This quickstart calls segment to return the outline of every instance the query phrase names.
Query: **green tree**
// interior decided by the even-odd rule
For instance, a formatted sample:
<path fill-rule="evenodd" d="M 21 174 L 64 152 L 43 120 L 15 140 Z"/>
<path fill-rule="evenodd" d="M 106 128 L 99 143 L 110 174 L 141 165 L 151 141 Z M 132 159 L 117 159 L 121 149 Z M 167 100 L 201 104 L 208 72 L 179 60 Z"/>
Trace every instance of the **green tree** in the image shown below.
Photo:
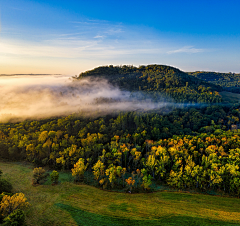
<path fill-rule="evenodd" d="M 141 185 L 145 190 L 149 190 L 152 183 L 152 181 L 153 177 L 149 174 L 148 174 L 146 169 L 143 168 L 141 171 L 143 175 L 142 180 L 142 185 Z"/>
<path fill-rule="evenodd" d="M 51 174 L 50 173 L 51 180 L 53 184 L 58 184 L 59 174 L 57 171 L 53 170 Z"/>
<path fill-rule="evenodd" d="M 43 181 L 47 176 L 46 172 L 45 171 L 42 167 L 38 167 L 40 168 L 34 168 L 33 173 L 33 184 L 39 184 L 43 182 Z"/>
<path fill-rule="evenodd" d="M 20 209 L 17 209 L 11 213 L 6 217 L 4 218 L 3 222 L 3 226 L 25 226 L 26 224 L 25 219 L 25 215 L 24 211 Z"/>

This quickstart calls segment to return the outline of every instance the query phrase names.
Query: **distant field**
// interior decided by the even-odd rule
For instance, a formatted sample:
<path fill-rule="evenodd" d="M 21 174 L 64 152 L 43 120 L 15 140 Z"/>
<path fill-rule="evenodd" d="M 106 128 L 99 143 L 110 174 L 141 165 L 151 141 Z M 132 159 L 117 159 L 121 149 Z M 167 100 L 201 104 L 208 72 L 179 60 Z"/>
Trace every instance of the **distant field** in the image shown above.
<path fill-rule="evenodd" d="M 160 192 L 145 194 L 134 194 L 118 193 L 103 191 L 91 186 L 83 185 L 77 185 L 66 181 L 71 180 L 71 176 L 64 173 L 60 173 L 61 184 L 56 186 L 48 185 L 41 185 L 34 188 L 31 184 L 33 166 L 29 164 L 17 163 L 0 162 L 0 167 L 4 173 L 3 177 L 9 180 L 14 185 L 14 192 L 23 192 L 26 196 L 31 206 L 27 211 L 27 225 L 40 225 L 44 226 L 65 225 L 98 225 L 102 226 L 115 225 L 142 225 L 146 226 L 151 225 L 191 225 L 195 226 L 206 225 L 240 225 L 240 200 L 236 198 L 221 197 L 206 195 L 175 192 Z"/>
<path fill-rule="evenodd" d="M 232 103 L 240 102 L 240 94 L 236 93 L 228 92 L 224 91 L 219 93 L 222 97 L 223 98 L 223 102 L 227 102 Z"/>

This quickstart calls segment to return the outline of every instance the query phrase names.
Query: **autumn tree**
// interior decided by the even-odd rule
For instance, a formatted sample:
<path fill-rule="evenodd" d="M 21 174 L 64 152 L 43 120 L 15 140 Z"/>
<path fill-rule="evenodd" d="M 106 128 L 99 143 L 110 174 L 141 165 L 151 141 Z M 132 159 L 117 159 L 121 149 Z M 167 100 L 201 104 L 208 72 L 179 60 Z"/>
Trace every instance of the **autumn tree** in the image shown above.
<path fill-rule="evenodd" d="M 76 162 L 78 163 L 74 164 L 74 168 L 72 170 L 72 176 L 75 176 L 76 180 L 75 178 L 75 181 L 80 181 L 80 179 L 82 179 L 84 175 L 84 173 L 86 170 L 88 166 L 88 162 L 85 166 L 85 163 L 83 162 L 85 162 L 83 158 L 81 158 Z"/>
<path fill-rule="evenodd" d="M 125 180 L 127 185 L 126 189 L 128 189 L 126 190 L 131 192 L 129 193 L 131 193 L 135 183 L 135 180 L 131 177 L 130 177 Z"/>
<path fill-rule="evenodd" d="M 23 209 L 29 206 L 29 203 L 28 203 L 26 198 L 24 194 L 22 193 L 17 193 L 11 196 L 9 195 L 4 195 L 0 204 L 0 211 L 4 217 L 10 214 L 14 211 L 18 209 Z"/>
<path fill-rule="evenodd" d="M 105 167 L 104 163 L 100 160 L 99 160 L 94 164 L 93 168 L 92 166 L 94 176 L 97 181 L 99 181 L 104 177 L 105 173 Z"/>

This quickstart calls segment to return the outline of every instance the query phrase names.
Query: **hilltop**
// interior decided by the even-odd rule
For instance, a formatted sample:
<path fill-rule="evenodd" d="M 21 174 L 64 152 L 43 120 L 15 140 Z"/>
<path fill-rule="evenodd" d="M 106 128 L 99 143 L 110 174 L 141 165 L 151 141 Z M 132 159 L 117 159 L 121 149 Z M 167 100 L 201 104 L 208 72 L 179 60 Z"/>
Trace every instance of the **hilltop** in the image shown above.
<path fill-rule="evenodd" d="M 176 102 L 183 103 L 218 103 L 222 101 L 221 97 L 218 92 L 223 90 L 221 86 L 206 82 L 202 80 L 171 66 L 159 65 L 152 65 L 135 67 L 133 66 L 114 66 L 110 65 L 108 66 L 102 66 L 82 73 L 76 78 L 79 79 L 89 77 L 98 77 L 105 78 L 111 83 L 118 86 L 122 89 L 132 91 L 140 91 L 152 94 L 153 96 L 159 94 L 173 98 Z"/>

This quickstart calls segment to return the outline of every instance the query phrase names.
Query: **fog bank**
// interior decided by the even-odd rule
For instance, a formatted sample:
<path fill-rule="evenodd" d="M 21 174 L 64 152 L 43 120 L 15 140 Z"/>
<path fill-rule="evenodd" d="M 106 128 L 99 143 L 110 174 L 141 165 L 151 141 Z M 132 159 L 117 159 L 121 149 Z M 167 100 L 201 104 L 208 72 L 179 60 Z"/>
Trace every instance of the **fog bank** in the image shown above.
<path fill-rule="evenodd" d="M 0 122 L 13 121 L 19 121 L 27 119 L 39 119 L 47 117 L 59 116 L 63 116 L 75 113 L 80 113 L 87 116 L 96 114 L 101 115 L 112 113 L 118 111 L 143 111 L 163 108 L 167 106 L 172 106 L 172 102 L 166 101 L 160 97 L 157 102 L 154 101 L 149 97 L 140 92 L 136 92 L 132 93 L 128 91 L 123 91 L 109 84 L 107 80 L 98 78 L 94 79 L 86 78 L 77 81 L 67 76 L 43 76 L 39 75 L 35 76 L 31 75 L 18 75 L 16 76 L 0 76 Z"/>

